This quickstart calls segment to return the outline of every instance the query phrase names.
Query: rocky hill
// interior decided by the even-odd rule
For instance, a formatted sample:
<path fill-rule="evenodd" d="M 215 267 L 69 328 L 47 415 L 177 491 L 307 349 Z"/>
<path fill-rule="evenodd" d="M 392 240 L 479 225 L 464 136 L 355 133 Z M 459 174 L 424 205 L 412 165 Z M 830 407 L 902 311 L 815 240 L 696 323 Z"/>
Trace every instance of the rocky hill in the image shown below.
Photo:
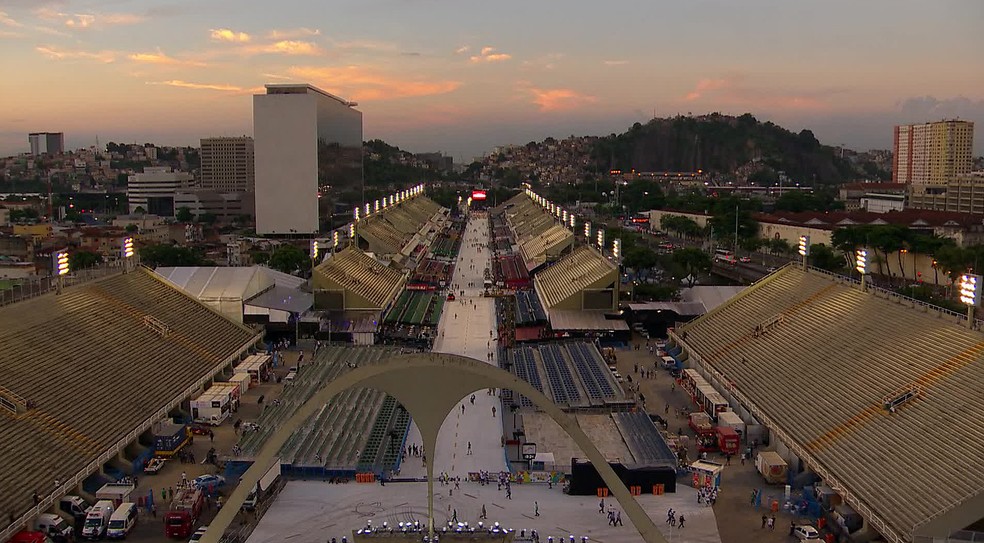
<path fill-rule="evenodd" d="M 792 181 L 814 184 L 837 184 L 862 174 L 858 165 L 841 158 L 836 148 L 821 145 L 810 130 L 794 133 L 770 122 L 760 122 L 749 113 L 737 117 L 718 114 L 700 116 L 655 119 L 645 124 L 636 123 L 627 132 L 598 139 L 592 150 L 592 164 L 599 173 L 610 168 L 641 171 L 692 171 L 701 170 L 741 181 L 750 180 L 765 183 L 775 180 L 779 171 L 783 171 Z"/>

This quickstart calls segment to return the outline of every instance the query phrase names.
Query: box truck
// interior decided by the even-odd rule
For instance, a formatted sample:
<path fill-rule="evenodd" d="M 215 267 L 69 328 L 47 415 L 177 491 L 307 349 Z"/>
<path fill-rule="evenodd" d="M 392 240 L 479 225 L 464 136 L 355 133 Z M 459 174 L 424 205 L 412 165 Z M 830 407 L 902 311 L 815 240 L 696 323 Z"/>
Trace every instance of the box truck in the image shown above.
<path fill-rule="evenodd" d="M 756 468 L 769 484 L 775 484 L 786 483 L 788 467 L 784 459 L 777 453 L 773 451 L 762 451 L 757 454 L 756 459 Z"/>

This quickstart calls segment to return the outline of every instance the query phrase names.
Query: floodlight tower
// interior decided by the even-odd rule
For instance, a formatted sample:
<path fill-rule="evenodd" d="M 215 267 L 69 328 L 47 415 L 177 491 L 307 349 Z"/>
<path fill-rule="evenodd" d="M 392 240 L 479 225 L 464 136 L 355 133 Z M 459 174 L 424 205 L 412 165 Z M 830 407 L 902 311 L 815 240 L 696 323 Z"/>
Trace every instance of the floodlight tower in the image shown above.
<path fill-rule="evenodd" d="M 968 306 L 967 318 L 967 327 L 973 329 L 975 318 L 975 308 L 979 307 L 982 301 L 981 290 L 981 284 L 982 276 L 971 274 L 963 274 L 960 278 L 960 301 Z"/>
<path fill-rule="evenodd" d="M 861 274 L 861 281 L 860 285 L 862 291 L 866 291 L 866 277 L 868 273 L 867 252 L 865 249 L 857 249 L 855 252 L 855 261 L 856 265 L 855 269 Z"/>
<path fill-rule="evenodd" d="M 799 254 L 802 258 L 802 266 L 803 270 L 806 270 L 808 265 L 808 257 L 810 253 L 810 235 L 801 235 L 799 238 Z"/>
<path fill-rule="evenodd" d="M 124 273 L 129 273 L 131 263 L 134 253 L 133 237 L 127 237 L 122 240 L 121 249 L 122 264 Z"/>
<path fill-rule="evenodd" d="M 61 295 L 63 287 L 63 276 L 69 273 L 70 269 L 69 262 L 69 254 L 67 248 L 56 252 L 52 254 L 53 262 L 53 270 L 56 275 L 57 282 L 56 285 L 56 293 Z"/>

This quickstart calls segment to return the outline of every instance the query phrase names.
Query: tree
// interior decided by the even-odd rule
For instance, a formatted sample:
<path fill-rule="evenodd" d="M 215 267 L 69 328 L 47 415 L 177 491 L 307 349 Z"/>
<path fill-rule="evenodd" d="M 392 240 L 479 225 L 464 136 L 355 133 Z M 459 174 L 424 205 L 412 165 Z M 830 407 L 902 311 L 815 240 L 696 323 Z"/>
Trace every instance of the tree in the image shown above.
<path fill-rule="evenodd" d="M 810 254 L 809 259 L 812 265 L 821 269 L 833 272 L 837 272 L 843 269 L 845 264 L 844 259 L 834 253 L 833 249 L 824 244 L 812 244 L 810 247 Z"/>
<path fill-rule="evenodd" d="M 270 258 L 270 254 L 262 251 L 252 252 L 251 255 L 252 261 L 256 264 L 267 264 Z"/>
<path fill-rule="evenodd" d="M 710 256 L 699 248 L 689 247 L 674 250 L 672 257 L 672 261 L 683 270 L 686 275 L 688 286 L 692 287 L 696 281 L 698 274 L 710 272 L 712 261 Z"/>
<path fill-rule="evenodd" d="M 102 257 L 100 254 L 89 251 L 80 250 L 69 255 L 69 265 L 71 270 L 79 270 L 92 267 L 102 262 Z"/>
<path fill-rule="evenodd" d="M 307 254 L 296 246 L 287 244 L 283 244 L 275 249 L 270 256 L 268 263 L 270 267 L 279 271 L 290 274 L 310 268 L 310 260 Z"/>
<path fill-rule="evenodd" d="M 191 222 L 193 219 L 193 215 L 190 209 L 186 206 L 182 206 L 176 211 L 175 218 L 180 222 Z"/>
<path fill-rule="evenodd" d="M 770 251 L 773 255 L 777 255 L 788 254 L 791 250 L 791 246 L 786 240 L 779 238 L 769 239 L 768 244 Z"/>
<path fill-rule="evenodd" d="M 141 261 L 151 267 L 166 266 L 204 266 L 206 262 L 200 253 L 190 248 L 166 244 L 157 244 L 142 247 L 139 251 Z"/>
<path fill-rule="evenodd" d="M 141 215 L 146 214 L 146 209 L 142 206 L 137 206 L 134 210 L 134 214 Z"/>
<path fill-rule="evenodd" d="M 204 213 L 199 216 L 199 222 L 210 225 L 214 225 L 218 220 L 218 216 L 213 213 Z"/>
<path fill-rule="evenodd" d="M 130 233 L 130 234 L 138 232 L 139 228 L 136 224 L 129 224 L 124 228 L 125 232 Z"/>

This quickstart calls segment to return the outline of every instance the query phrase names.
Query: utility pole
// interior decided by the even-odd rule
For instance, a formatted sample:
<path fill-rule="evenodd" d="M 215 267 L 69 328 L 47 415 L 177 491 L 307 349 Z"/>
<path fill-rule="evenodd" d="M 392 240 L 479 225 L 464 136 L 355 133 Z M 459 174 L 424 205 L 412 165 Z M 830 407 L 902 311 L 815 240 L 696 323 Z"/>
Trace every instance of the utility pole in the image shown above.
<path fill-rule="evenodd" d="M 735 214 L 736 212 L 735 225 L 735 234 L 734 249 L 733 251 L 736 256 L 737 254 L 737 250 L 739 230 L 739 207 L 736 203 Z"/>

